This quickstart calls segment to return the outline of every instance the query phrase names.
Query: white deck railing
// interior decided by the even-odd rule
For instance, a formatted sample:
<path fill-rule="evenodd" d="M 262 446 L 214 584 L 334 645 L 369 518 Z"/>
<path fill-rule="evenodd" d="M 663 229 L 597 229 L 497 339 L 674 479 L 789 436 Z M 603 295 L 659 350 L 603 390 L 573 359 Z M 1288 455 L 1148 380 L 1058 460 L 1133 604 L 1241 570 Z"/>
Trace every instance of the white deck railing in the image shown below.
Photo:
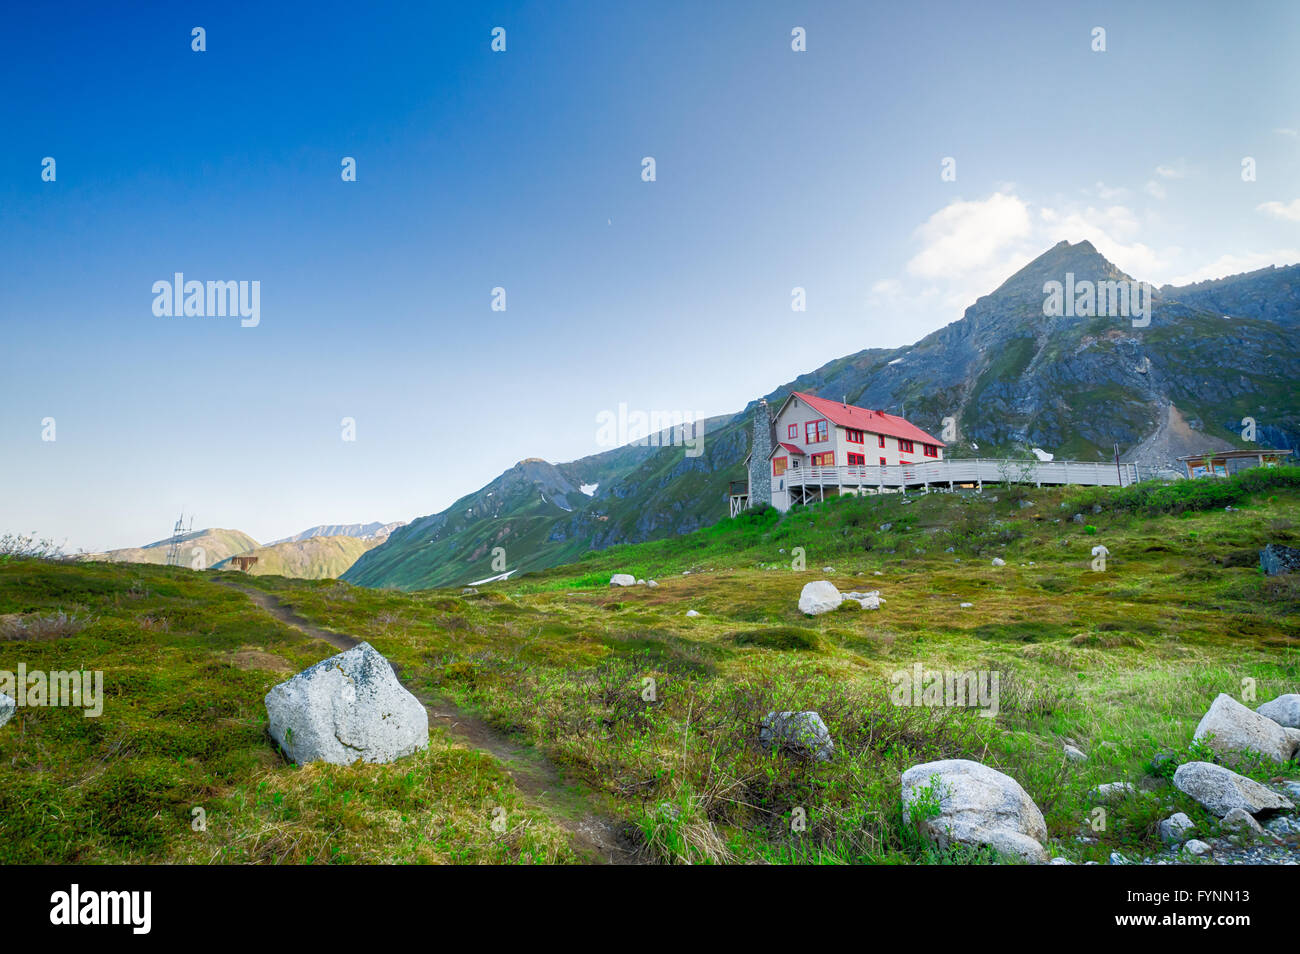
<path fill-rule="evenodd" d="M 1025 483 L 1039 485 L 1065 485 L 1127 486 L 1140 480 L 1138 465 L 1131 463 L 1064 461 L 1036 461 L 981 459 L 947 459 L 902 465 L 868 465 L 794 468 L 773 479 L 774 485 L 783 480 L 786 488 L 804 486 L 870 488 L 975 483 Z"/>

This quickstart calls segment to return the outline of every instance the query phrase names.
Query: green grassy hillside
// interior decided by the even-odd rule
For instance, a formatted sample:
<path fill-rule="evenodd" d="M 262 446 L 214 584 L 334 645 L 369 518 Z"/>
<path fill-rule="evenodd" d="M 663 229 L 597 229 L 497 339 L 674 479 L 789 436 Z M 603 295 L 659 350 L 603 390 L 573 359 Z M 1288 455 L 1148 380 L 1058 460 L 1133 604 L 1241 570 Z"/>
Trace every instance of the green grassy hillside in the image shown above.
<path fill-rule="evenodd" d="M 349 536 L 316 536 L 297 541 L 284 542 L 265 547 L 257 547 L 240 555 L 257 557 L 259 561 L 246 571 L 253 576 L 275 575 L 305 579 L 336 579 L 355 563 L 362 554 L 381 543 L 381 539 L 365 540 Z M 214 569 L 230 569 L 228 560 L 215 565 Z"/>
<path fill-rule="evenodd" d="M 266 735 L 261 697 L 274 682 L 333 651 L 283 627 L 219 581 L 235 581 L 271 593 L 318 626 L 366 639 L 401 667 L 414 689 L 470 712 L 566 772 L 573 785 L 626 823 L 648 861 L 971 862 L 991 860 L 980 853 L 938 851 L 921 842 L 899 806 L 899 773 L 915 763 L 945 757 L 975 758 L 1017 778 L 1047 816 L 1049 851 L 1079 861 L 1161 852 L 1155 823 L 1176 810 L 1192 816 L 1201 838 L 1218 832 L 1218 822 L 1167 782 L 1173 766 L 1196 756 L 1191 732 L 1214 697 L 1254 680 L 1260 702 L 1300 689 L 1300 579 L 1261 576 L 1256 553 L 1267 542 L 1300 544 L 1300 469 L 1280 468 L 1222 480 L 1087 491 L 987 487 L 984 494 L 845 499 L 787 513 L 758 512 L 674 539 L 611 549 L 477 592 L 372 590 L 339 583 L 162 568 L 10 561 L 0 575 L 0 668 L 103 668 L 109 699 L 100 720 L 59 709 L 23 710 L 0 733 L 0 862 L 141 860 L 166 861 L 575 860 L 560 819 L 534 807 L 491 759 L 457 745 L 435 726 L 431 752 L 386 766 L 296 768 L 282 762 Z M 890 697 L 891 675 L 920 663 L 929 670 L 992 670 L 1001 673 L 1001 711 L 992 720 L 966 708 L 899 706 Z M 835 760 L 821 764 L 761 747 L 757 730 L 765 712 L 817 709 L 836 740 Z M 825 577 L 843 589 L 878 589 L 887 602 L 878 612 L 847 608 L 811 619 L 796 608 L 802 585 Z M 1089 788 L 1124 779 L 1139 791 L 1110 807 L 1104 830 L 1093 830 Z M 609 588 L 612 571 L 657 580 L 659 587 Z M 513 836 L 497 835 L 488 824 L 494 805 L 508 806 Z M 1254 777 L 1298 777 L 1294 766 L 1245 768 Z M 1100 543 L 1110 552 L 1105 570 L 1093 570 L 1091 548 Z M 191 831 L 192 808 L 207 807 L 207 832 Z M 1065 760 L 1066 738 L 1089 754 L 1084 764 Z"/>
<path fill-rule="evenodd" d="M 209 528 L 184 535 L 180 553 L 182 565 L 193 566 L 200 557 L 207 568 L 234 555 L 246 553 L 260 546 L 256 540 L 241 531 L 217 528 Z M 86 560 L 165 565 L 171 540 L 162 540 L 137 548 L 125 548 L 87 555 Z"/>

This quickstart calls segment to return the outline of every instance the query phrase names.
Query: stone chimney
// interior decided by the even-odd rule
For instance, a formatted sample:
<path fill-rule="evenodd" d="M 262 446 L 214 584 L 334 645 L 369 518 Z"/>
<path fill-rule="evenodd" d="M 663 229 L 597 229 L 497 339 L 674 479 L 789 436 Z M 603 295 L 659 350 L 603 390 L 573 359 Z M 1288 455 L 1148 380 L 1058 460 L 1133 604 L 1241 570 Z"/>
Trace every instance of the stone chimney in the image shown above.
<path fill-rule="evenodd" d="M 769 407 L 765 399 L 760 399 L 752 414 L 752 430 L 751 453 L 749 464 L 749 502 L 751 507 L 771 502 L 771 467 L 769 459 L 773 444 L 772 425 Z"/>

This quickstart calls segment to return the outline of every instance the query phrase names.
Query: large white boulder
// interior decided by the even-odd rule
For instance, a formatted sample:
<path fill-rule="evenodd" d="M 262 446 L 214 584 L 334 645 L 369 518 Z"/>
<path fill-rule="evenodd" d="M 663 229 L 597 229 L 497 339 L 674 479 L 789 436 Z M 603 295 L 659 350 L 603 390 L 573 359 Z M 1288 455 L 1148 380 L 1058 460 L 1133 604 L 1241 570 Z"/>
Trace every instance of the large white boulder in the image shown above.
<path fill-rule="evenodd" d="M 1289 761 L 1295 746 L 1280 724 L 1250 709 L 1227 694 L 1219 694 L 1199 723 L 1194 734 L 1195 739 L 1204 741 L 1212 750 L 1230 761 L 1239 753 L 1246 751 L 1255 752 L 1281 762 Z"/>
<path fill-rule="evenodd" d="M 1240 775 L 1225 767 L 1207 762 L 1188 762 L 1178 767 L 1173 778 L 1173 785 L 1221 819 L 1237 807 L 1252 815 L 1279 810 L 1290 810 L 1295 807 L 1290 800 L 1260 783 Z"/>
<path fill-rule="evenodd" d="M 802 589 L 798 604 L 800 611 L 808 615 L 817 615 L 832 611 L 838 608 L 842 602 L 843 598 L 837 588 L 827 580 L 808 582 Z"/>
<path fill-rule="evenodd" d="M 387 659 L 364 641 L 352 649 L 329 658 L 273 687 L 265 698 L 271 736 L 296 764 L 318 761 L 347 765 L 359 760 L 375 763 L 388 763 L 428 746 L 428 716 L 424 705 L 402 686 Z"/>
<path fill-rule="evenodd" d="M 785 711 L 768 713 L 763 720 L 760 730 L 760 743 L 769 747 L 781 744 L 802 754 L 808 755 L 820 761 L 829 761 L 833 755 L 834 745 L 828 729 L 817 711 Z"/>
<path fill-rule="evenodd" d="M 620 573 L 612 575 L 609 586 L 616 586 L 623 587 L 636 585 L 636 579 L 633 575 Z"/>
<path fill-rule="evenodd" d="M 17 705 L 15 700 L 4 693 L 0 693 L 0 727 L 7 723 L 16 712 Z"/>
<path fill-rule="evenodd" d="M 1285 727 L 1300 728 L 1300 694 L 1292 693 L 1279 696 L 1273 700 L 1258 707 L 1257 713 Z"/>
<path fill-rule="evenodd" d="M 977 762 L 951 758 L 910 767 L 902 776 L 902 794 L 905 816 L 915 817 L 925 835 L 942 848 L 952 843 L 974 846 L 989 845 L 1001 854 L 1036 863 L 1046 861 L 1046 853 L 1041 843 L 1048 834 L 1043 815 L 1031 798 L 1013 778 Z M 937 802 L 938 814 L 927 816 L 927 806 L 933 808 Z M 913 806 L 918 808 L 917 814 L 911 815 Z"/>

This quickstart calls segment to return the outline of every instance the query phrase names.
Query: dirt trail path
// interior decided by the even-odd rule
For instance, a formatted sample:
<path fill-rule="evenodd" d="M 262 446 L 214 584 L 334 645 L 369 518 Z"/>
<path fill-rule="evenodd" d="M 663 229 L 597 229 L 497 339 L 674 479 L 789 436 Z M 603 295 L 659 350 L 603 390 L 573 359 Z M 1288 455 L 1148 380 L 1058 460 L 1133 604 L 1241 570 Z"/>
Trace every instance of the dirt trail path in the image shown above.
<path fill-rule="evenodd" d="M 575 850 L 591 862 L 605 864 L 639 864 L 643 859 L 620 833 L 621 824 L 591 807 L 593 796 L 577 784 L 566 780 L 559 768 L 533 748 L 520 744 L 488 725 L 485 721 L 442 698 L 418 691 L 408 683 L 399 667 L 393 664 L 399 679 L 426 706 L 431 726 L 436 726 L 462 745 L 488 754 L 497 760 L 511 777 L 529 805 L 543 811 L 558 825 L 571 834 Z M 347 635 L 324 629 L 301 617 L 271 594 L 227 581 L 217 581 L 222 585 L 238 590 L 275 618 L 313 638 L 345 651 L 358 645 L 359 641 Z"/>

